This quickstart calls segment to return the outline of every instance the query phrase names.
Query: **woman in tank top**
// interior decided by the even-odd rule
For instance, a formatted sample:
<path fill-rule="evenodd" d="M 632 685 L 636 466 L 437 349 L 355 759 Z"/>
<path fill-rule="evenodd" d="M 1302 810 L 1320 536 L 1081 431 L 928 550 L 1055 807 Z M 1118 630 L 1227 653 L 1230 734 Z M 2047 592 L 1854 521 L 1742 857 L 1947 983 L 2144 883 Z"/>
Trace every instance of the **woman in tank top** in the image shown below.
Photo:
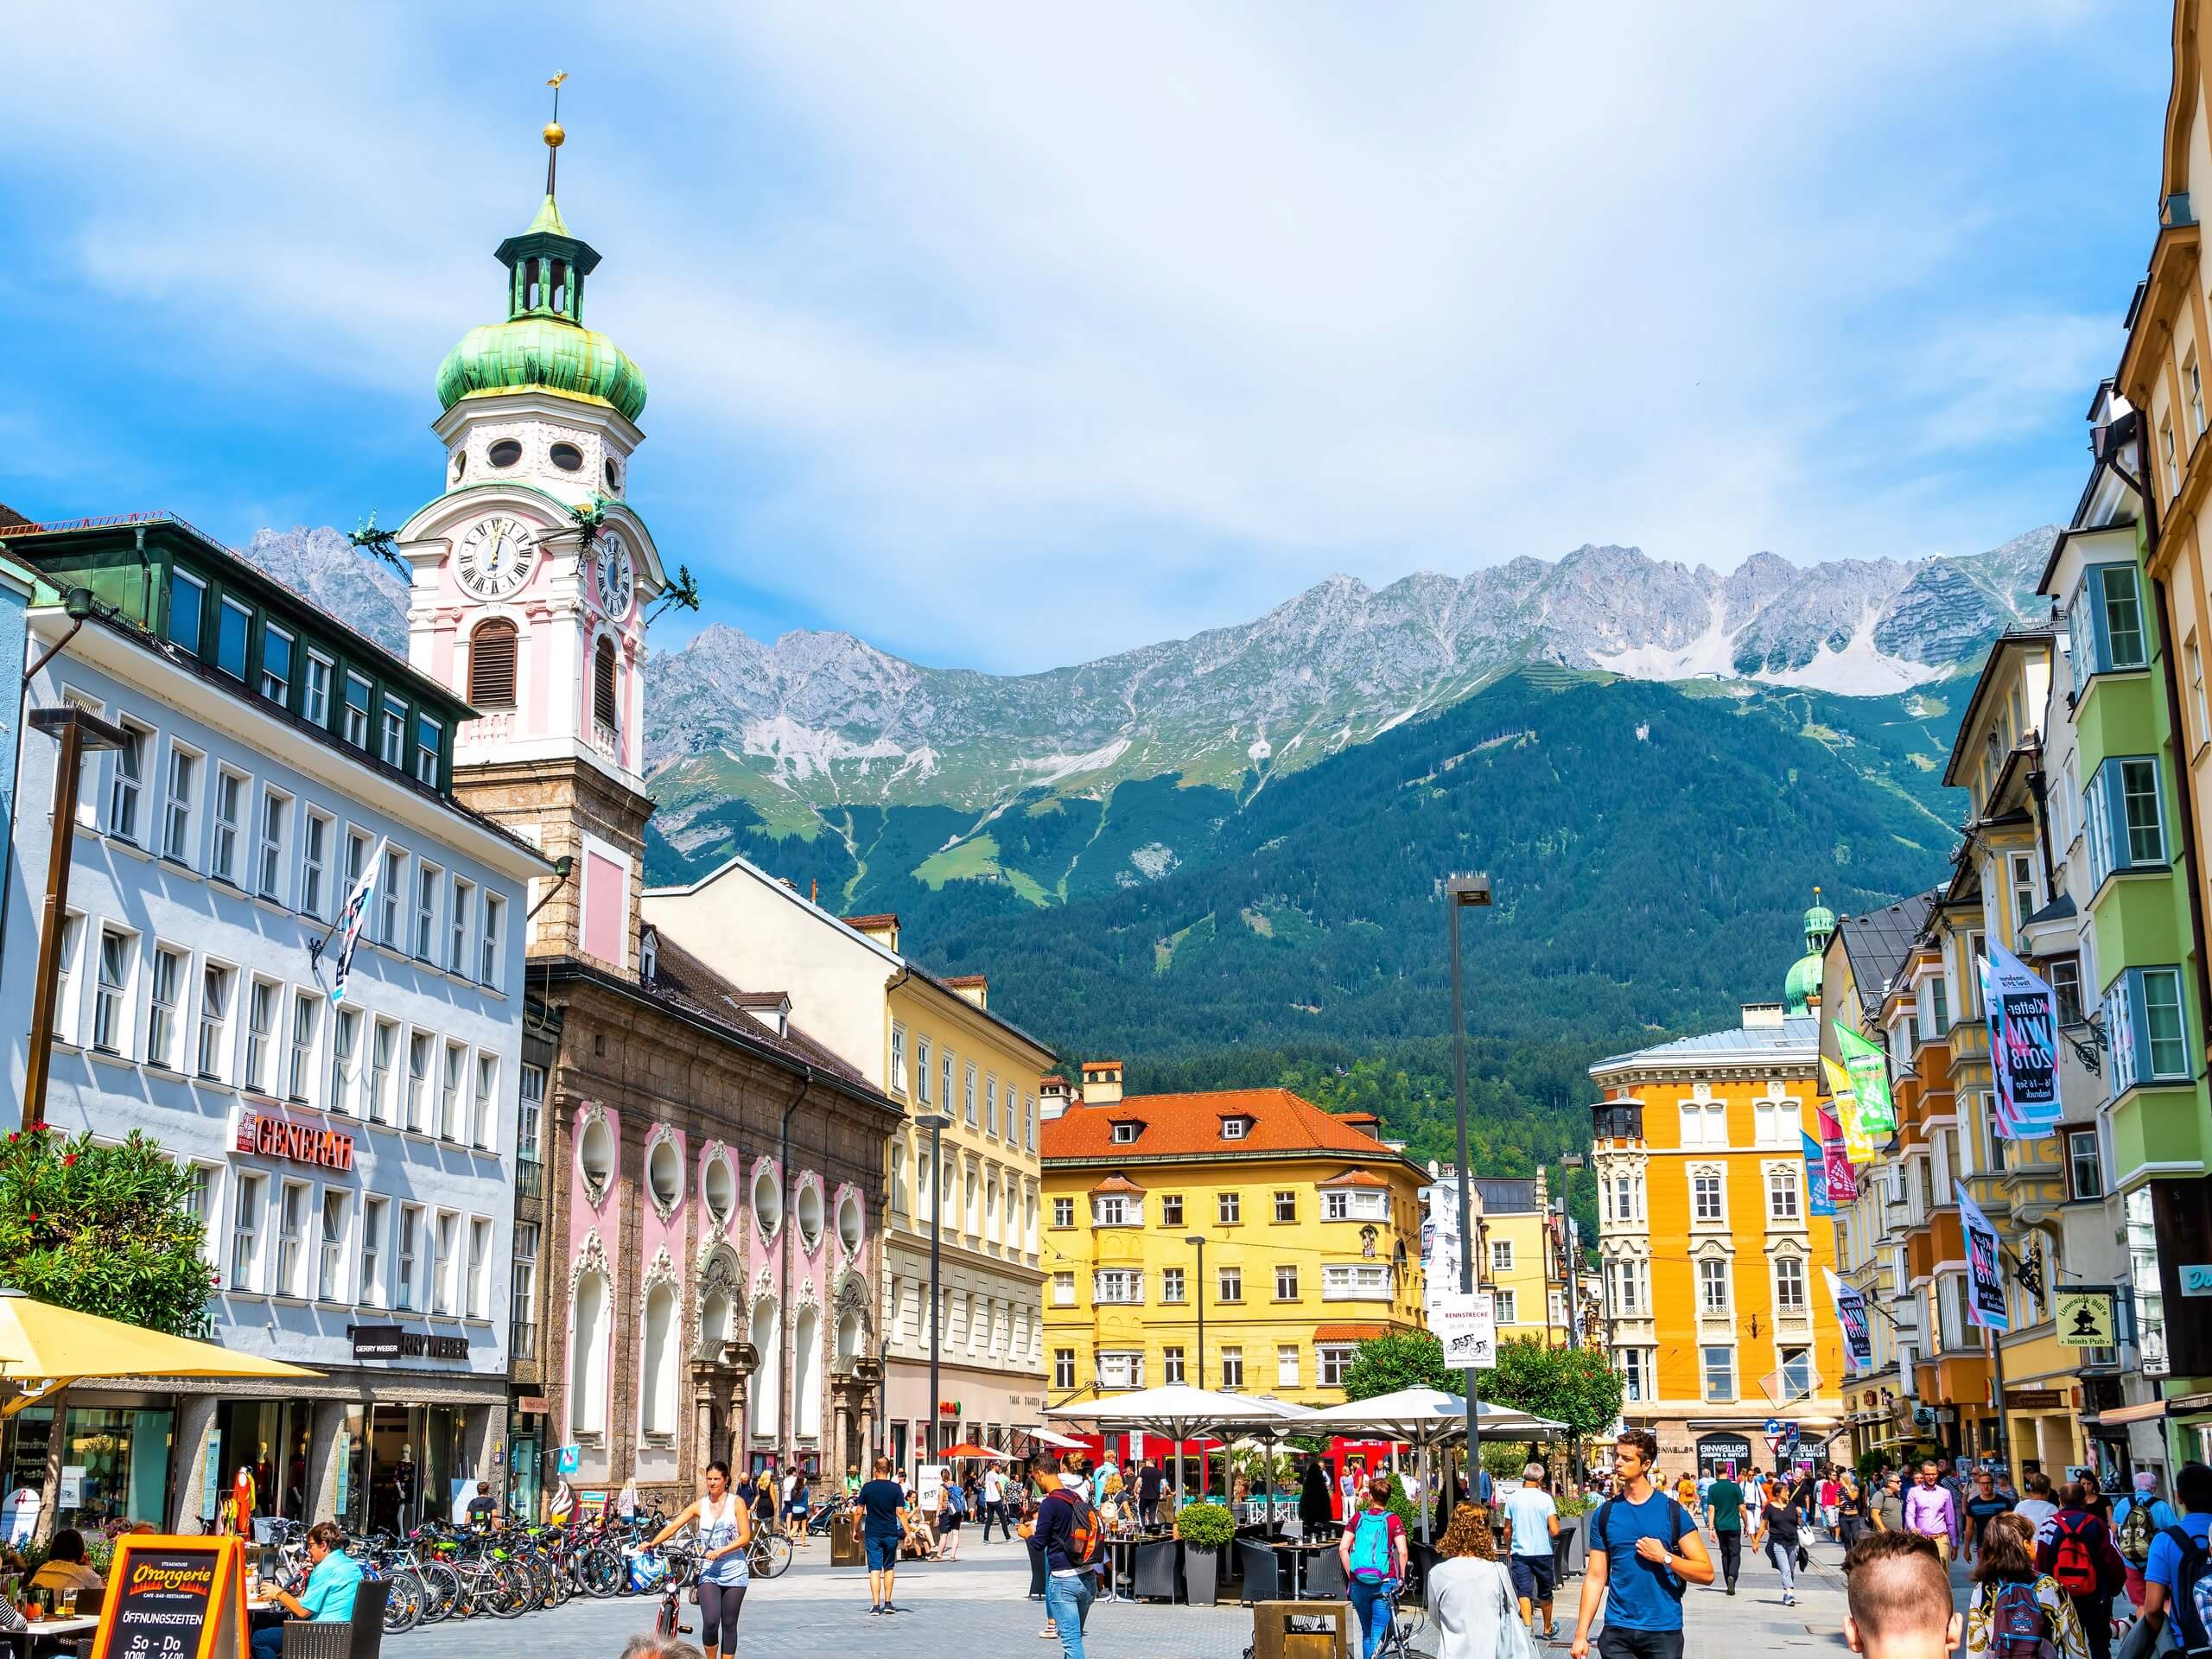
<path fill-rule="evenodd" d="M 752 1538 L 752 1517 L 747 1506 L 730 1491 L 728 1465 L 717 1459 L 706 1466 L 704 1495 L 684 1509 L 648 1543 L 654 1549 L 690 1523 L 697 1526 L 702 1557 L 698 1589 L 701 1644 L 707 1659 L 734 1654 L 739 1616 L 749 1580 L 749 1548 Z"/>

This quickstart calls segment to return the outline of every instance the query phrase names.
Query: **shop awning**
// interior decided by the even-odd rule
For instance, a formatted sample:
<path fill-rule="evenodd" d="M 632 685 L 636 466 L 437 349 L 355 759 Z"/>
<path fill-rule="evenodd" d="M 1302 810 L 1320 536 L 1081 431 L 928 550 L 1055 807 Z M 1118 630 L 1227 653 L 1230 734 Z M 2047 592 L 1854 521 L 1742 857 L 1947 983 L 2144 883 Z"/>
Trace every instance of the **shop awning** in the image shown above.
<path fill-rule="evenodd" d="M 2162 1399 L 2108 1409 L 2088 1421 L 2098 1426 L 2118 1426 L 2140 1421 L 2147 1421 L 2164 1418 L 2167 1414 L 2168 1402 Z"/>
<path fill-rule="evenodd" d="M 228 1351 L 214 1344 L 179 1338 L 35 1300 L 18 1291 L 0 1288 L 0 1377 L 19 1385 L 21 1391 L 0 1405 L 0 1416 L 10 1415 L 64 1388 L 88 1378 L 152 1378 L 317 1379 L 321 1373 L 280 1362 Z"/>

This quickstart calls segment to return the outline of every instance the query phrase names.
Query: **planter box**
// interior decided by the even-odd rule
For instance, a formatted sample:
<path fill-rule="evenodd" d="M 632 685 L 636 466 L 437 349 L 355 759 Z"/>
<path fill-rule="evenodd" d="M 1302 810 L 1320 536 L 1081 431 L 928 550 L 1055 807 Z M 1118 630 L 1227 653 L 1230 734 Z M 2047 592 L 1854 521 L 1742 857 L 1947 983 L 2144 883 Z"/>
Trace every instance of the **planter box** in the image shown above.
<path fill-rule="evenodd" d="M 1183 1548 L 1183 1567 L 1186 1600 L 1192 1605 L 1211 1605 L 1216 1602 L 1222 1576 L 1222 1560 L 1220 1549 L 1204 1549 L 1186 1544 Z"/>

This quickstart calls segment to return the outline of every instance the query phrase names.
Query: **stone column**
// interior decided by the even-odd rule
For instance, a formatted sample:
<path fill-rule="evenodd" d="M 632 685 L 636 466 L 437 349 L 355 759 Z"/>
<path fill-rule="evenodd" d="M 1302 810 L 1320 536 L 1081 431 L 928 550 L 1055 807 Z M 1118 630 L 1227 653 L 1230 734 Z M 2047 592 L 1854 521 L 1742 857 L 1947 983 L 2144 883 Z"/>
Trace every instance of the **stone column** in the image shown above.
<path fill-rule="evenodd" d="M 841 1483 L 850 1468 L 850 1428 L 852 1415 L 849 1390 L 842 1381 L 836 1385 L 834 1399 L 832 1457 L 825 1471 L 829 1478 Z"/>
<path fill-rule="evenodd" d="M 206 1529 L 202 1528 L 204 1475 L 209 1445 L 215 1440 L 218 1399 L 214 1395 L 179 1395 L 172 1458 L 171 1484 L 174 1496 L 171 1531 L 180 1534 L 192 1534 L 213 1528 L 214 1514 L 205 1513 Z M 219 1473 L 218 1505 L 220 1500 Z"/>
<path fill-rule="evenodd" d="M 714 1388 L 710 1380 L 702 1378 L 694 1384 L 694 1469 L 690 1471 L 694 1480 L 703 1481 L 705 1466 L 717 1456 L 715 1447 L 715 1417 Z"/>
<path fill-rule="evenodd" d="M 346 1406 L 344 1402 L 321 1401 L 315 1403 L 311 1421 L 307 1457 L 307 1506 L 308 1516 L 315 1521 L 340 1519 L 336 1512 L 337 1473 L 340 1434 L 345 1421 Z"/>

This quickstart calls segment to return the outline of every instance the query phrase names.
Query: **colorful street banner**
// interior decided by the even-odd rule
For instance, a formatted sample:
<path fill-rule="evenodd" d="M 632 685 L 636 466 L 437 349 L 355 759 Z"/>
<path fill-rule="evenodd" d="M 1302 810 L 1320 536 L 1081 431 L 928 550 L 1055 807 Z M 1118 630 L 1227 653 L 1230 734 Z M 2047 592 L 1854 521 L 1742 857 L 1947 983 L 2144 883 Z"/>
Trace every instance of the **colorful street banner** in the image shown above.
<path fill-rule="evenodd" d="M 1800 1129 L 1805 1163 L 1809 1214 L 1815 1217 L 1833 1217 L 1835 1211 L 1829 1188 L 1829 1178 L 1825 1150 L 1811 1134 Z"/>
<path fill-rule="evenodd" d="M 1973 1325 L 2002 1333 L 2009 1332 L 2009 1316 L 2002 1281 L 1999 1235 L 1962 1185 L 1954 1181 L 1968 1262 L 1969 1287 L 1967 1311 Z"/>
<path fill-rule="evenodd" d="M 1872 1136 L 1885 1138 L 1897 1132 L 1897 1120 L 1889 1083 L 1887 1054 L 1885 1049 L 1838 1021 L 1833 1023 L 1865 1133 Z"/>
<path fill-rule="evenodd" d="M 1854 1201 L 1859 1194 L 1855 1169 L 1847 1151 L 1838 1117 L 1825 1107 L 1817 1112 L 1829 1200 L 1835 1206 Z"/>
<path fill-rule="evenodd" d="M 1989 959 L 1983 966 L 1985 1001 L 1990 1017 L 1990 1047 L 1999 1122 L 2011 1139 L 2041 1139 L 2053 1135 L 2062 1111 L 2057 1080 L 2057 1018 L 2055 989 L 1993 939 L 1988 944 Z"/>
<path fill-rule="evenodd" d="M 333 1003 L 343 1003 L 352 960 L 365 925 L 387 842 L 385 838 L 380 838 L 366 861 L 339 915 L 335 929 L 339 946 L 330 999 Z"/>
<path fill-rule="evenodd" d="M 1833 1059 L 1822 1055 L 1821 1063 L 1833 1100 L 1831 1104 L 1842 1129 L 1850 1160 L 1854 1166 L 1867 1166 L 1874 1161 L 1877 1147 L 1872 1136 L 1867 1134 L 1859 1112 L 1850 1076 Z"/>
<path fill-rule="evenodd" d="M 1844 1283 L 1832 1268 L 1823 1269 L 1844 1340 L 1844 1351 L 1847 1370 L 1864 1371 L 1872 1370 L 1870 1319 L 1862 1291 Z"/>

